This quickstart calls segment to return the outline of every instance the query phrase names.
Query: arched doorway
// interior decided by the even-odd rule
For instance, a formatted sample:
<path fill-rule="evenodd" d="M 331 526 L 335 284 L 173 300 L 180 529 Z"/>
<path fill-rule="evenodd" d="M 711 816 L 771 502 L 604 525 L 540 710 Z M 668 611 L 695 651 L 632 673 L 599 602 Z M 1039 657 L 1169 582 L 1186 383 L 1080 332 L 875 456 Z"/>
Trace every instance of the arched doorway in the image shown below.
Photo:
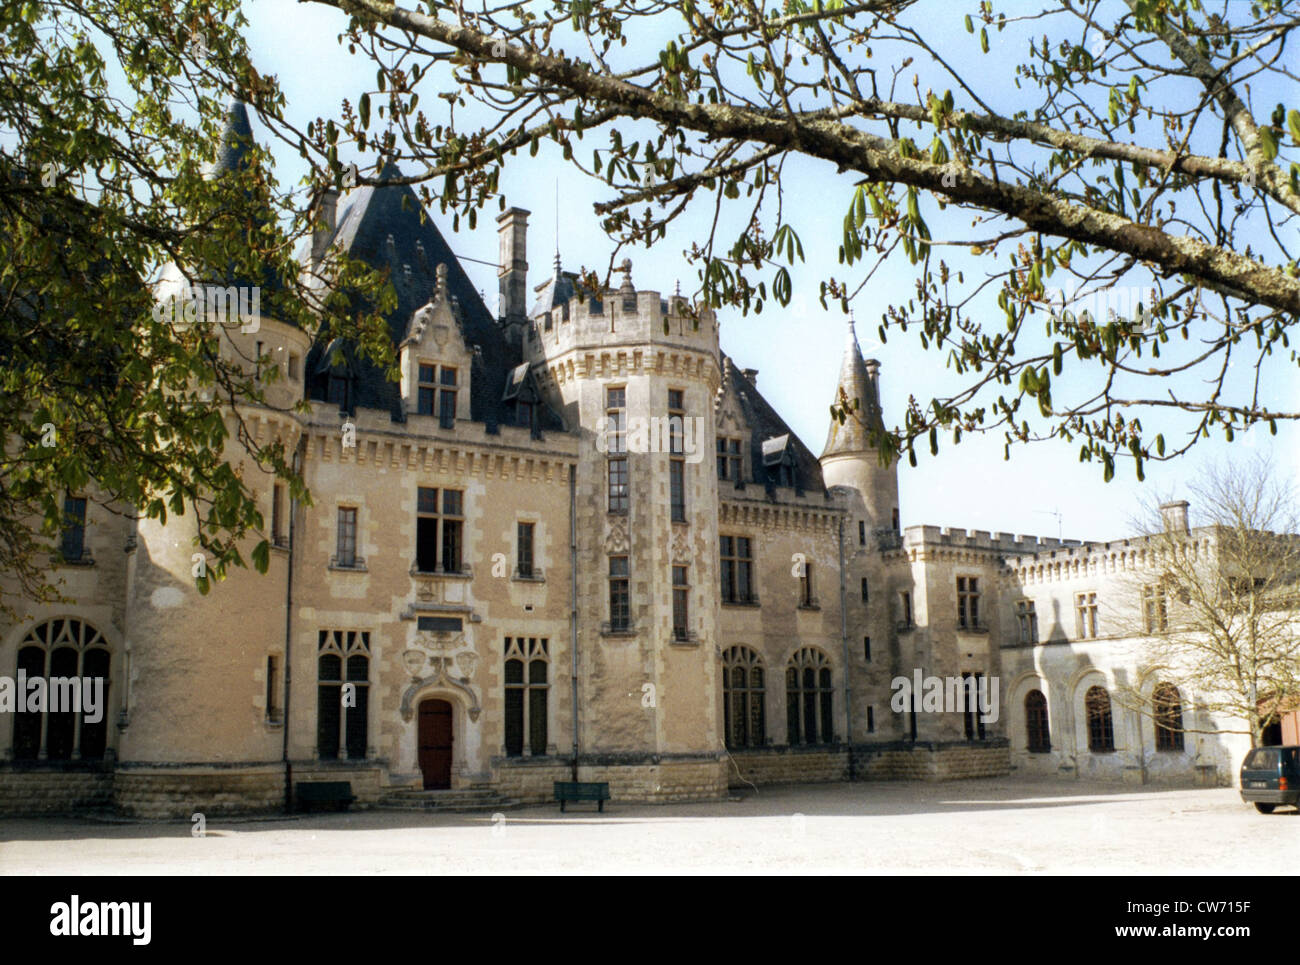
<path fill-rule="evenodd" d="M 418 762 L 423 775 L 423 785 L 425 789 L 450 789 L 453 752 L 453 717 L 451 704 L 444 699 L 425 699 L 419 704 L 417 737 L 418 745 Z"/>

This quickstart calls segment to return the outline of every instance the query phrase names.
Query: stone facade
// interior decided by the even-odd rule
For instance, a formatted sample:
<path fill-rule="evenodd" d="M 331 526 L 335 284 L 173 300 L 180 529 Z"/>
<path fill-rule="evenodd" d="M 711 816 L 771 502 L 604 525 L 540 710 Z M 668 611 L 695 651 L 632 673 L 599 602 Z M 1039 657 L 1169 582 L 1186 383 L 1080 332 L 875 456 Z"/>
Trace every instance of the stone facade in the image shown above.
<path fill-rule="evenodd" d="M 878 362 L 863 359 L 850 324 L 838 397 L 860 403 L 815 457 L 760 394 L 757 376 L 722 353 L 714 313 L 636 286 L 625 262 L 621 287 L 589 292 L 558 263 L 527 307 L 527 212 L 514 207 L 501 214 L 501 314 L 493 317 L 408 187 L 359 188 L 303 257 L 313 274 L 328 275 L 331 250 L 345 250 L 391 272 L 400 302 L 391 320 L 401 377 L 395 384 L 336 346 L 267 317 L 252 331 L 226 331 L 228 357 L 262 357 L 281 370 L 264 407 L 225 413 L 260 444 L 279 439 L 295 454 L 313 500 L 295 504 L 238 444 L 226 454 L 262 496 L 272 550 L 268 574 L 238 571 L 199 594 L 192 517 L 132 523 L 89 499 L 85 558 L 58 564 L 70 603 L 33 605 L 0 631 L 0 675 L 33 661 L 107 661 L 106 729 L 42 717 L 0 723 L 0 814 L 107 808 L 144 818 L 271 811 L 284 805 L 286 782 L 349 781 L 361 807 L 419 788 L 486 789 L 522 802 L 548 801 L 558 779 L 605 780 L 619 802 L 719 799 L 733 786 L 849 780 L 950 779 L 1023 771 L 1124 781 L 1230 781 L 1242 748 L 1197 737 L 1176 754 L 1154 752 L 1150 721 L 1116 714 L 1115 752 L 1089 752 L 1081 696 L 1095 683 L 1146 674 L 1129 638 L 1076 639 L 1065 621 L 1028 647 L 1019 641 L 1017 603 L 1033 596 L 1039 616 L 1072 612 L 1076 592 L 1124 554 L 1116 546 L 900 526 L 897 470 L 880 462 L 870 432 L 881 425 Z M 961 709 L 896 712 L 894 681 L 921 675 L 1000 679 L 999 720 L 981 724 Z M 1024 714 L 1030 690 L 1045 694 L 1052 746 L 1029 749 Z"/>

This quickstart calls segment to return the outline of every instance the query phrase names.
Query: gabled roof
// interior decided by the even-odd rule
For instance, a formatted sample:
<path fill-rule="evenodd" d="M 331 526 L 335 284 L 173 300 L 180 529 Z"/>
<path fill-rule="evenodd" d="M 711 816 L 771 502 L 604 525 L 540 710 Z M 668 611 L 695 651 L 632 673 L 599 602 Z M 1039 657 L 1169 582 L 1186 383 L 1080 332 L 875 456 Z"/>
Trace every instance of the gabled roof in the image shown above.
<path fill-rule="evenodd" d="M 517 347 L 512 346 L 447 243 L 410 186 L 402 184 L 365 185 L 351 192 L 340 204 L 341 211 L 328 245 L 387 273 L 397 294 L 397 307 L 386 319 L 394 346 L 400 345 L 411 333 L 412 322 L 418 311 L 428 304 L 437 287 L 437 266 L 446 265 L 450 306 L 465 345 L 475 355 L 470 376 L 471 420 L 485 423 L 492 433 L 504 419 L 503 392 L 510 371 L 524 361 Z M 404 418 L 399 386 L 387 380 L 381 370 L 365 359 L 355 364 L 354 404 L 359 407 L 389 410 L 398 422 Z M 563 423 L 544 406 L 542 430 L 560 430 Z M 313 372 L 327 336 L 321 336 L 310 352 L 307 371 Z M 382 182 L 401 175 L 396 166 L 390 161 L 379 175 Z M 324 385 L 314 385 L 311 397 L 324 398 Z"/>
<path fill-rule="evenodd" d="M 722 353 L 722 381 L 719 390 L 719 405 L 729 396 L 750 434 L 750 450 L 751 481 L 767 485 L 769 469 L 773 470 L 783 462 L 793 465 L 800 488 L 806 493 L 826 493 L 820 464 L 817 459 L 785 422 L 730 357 Z"/>

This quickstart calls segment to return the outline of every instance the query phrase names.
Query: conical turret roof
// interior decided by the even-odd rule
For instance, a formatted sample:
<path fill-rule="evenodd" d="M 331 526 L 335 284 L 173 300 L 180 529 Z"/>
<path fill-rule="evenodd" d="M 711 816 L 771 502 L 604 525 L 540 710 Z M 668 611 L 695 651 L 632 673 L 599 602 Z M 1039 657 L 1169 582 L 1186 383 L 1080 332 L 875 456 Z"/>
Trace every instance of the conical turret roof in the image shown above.
<path fill-rule="evenodd" d="M 883 426 L 875 373 L 879 363 L 874 360 L 865 360 L 859 346 L 853 319 L 849 319 L 847 340 L 835 397 L 832 403 L 841 404 L 846 400 L 849 410 L 843 423 L 833 419 L 822 458 L 833 455 L 866 451 L 874 448 L 870 441 L 871 430 L 881 430 Z"/>

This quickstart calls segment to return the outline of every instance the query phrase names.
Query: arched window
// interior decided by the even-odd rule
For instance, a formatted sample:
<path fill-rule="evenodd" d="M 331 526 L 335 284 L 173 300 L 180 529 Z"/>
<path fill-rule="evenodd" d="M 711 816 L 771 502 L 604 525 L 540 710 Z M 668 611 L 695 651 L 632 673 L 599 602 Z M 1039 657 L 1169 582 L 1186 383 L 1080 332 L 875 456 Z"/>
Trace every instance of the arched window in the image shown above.
<path fill-rule="evenodd" d="M 1028 750 L 1032 753 L 1045 753 L 1051 750 L 1047 700 L 1040 690 L 1032 690 L 1026 695 L 1024 703 Z"/>
<path fill-rule="evenodd" d="M 1184 736 L 1180 694 L 1175 686 L 1166 682 L 1158 684 L 1153 693 L 1156 751 L 1184 751 Z"/>
<path fill-rule="evenodd" d="M 1107 690 L 1100 686 L 1092 686 L 1085 694 L 1085 707 L 1088 726 L 1089 750 L 1093 752 L 1110 752 L 1115 751 L 1110 697 Z"/>
<path fill-rule="evenodd" d="M 526 745 L 529 756 L 544 756 L 547 752 L 548 729 L 547 724 L 548 674 L 548 638 L 505 637 L 505 751 L 507 756 L 524 756 Z"/>
<path fill-rule="evenodd" d="M 55 619 L 34 627 L 20 643 L 16 668 L 28 682 L 40 678 L 43 684 L 35 691 L 26 685 L 28 708 L 14 716 L 13 757 L 19 760 L 49 759 L 53 760 L 102 759 L 107 746 L 109 677 L 111 655 L 105 639 L 93 626 L 76 619 Z M 30 706 L 39 692 L 39 706 Z"/>
<path fill-rule="evenodd" d="M 321 630 L 318 642 L 318 756 L 323 759 L 364 759 L 367 755 L 368 733 L 368 674 L 370 655 L 368 631 Z"/>
<path fill-rule="evenodd" d="M 821 652 L 813 648 L 802 648 L 790 659 L 786 673 L 788 744 L 832 743 L 834 739 L 832 675 L 828 660 Z"/>
<path fill-rule="evenodd" d="M 724 725 L 726 746 L 730 748 L 761 746 L 766 743 L 764 698 L 765 694 L 765 673 L 761 659 L 756 652 L 745 646 L 733 646 L 725 652 L 723 660 Z"/>

